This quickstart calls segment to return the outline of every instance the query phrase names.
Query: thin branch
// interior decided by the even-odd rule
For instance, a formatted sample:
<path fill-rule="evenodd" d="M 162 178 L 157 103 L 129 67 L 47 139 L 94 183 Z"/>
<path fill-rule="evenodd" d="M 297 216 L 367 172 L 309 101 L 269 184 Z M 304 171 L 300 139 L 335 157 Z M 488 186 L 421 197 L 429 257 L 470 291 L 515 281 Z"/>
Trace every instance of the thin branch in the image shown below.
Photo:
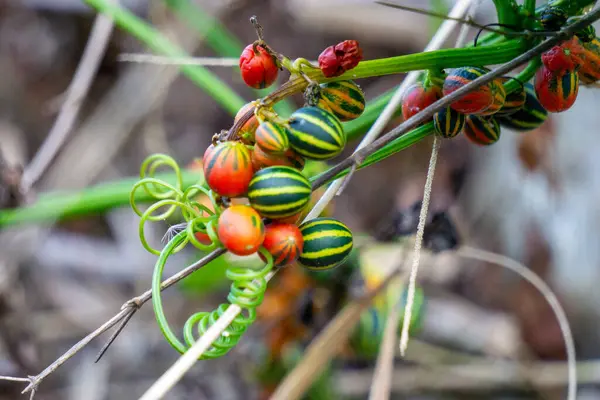
<path fill-rule="evenodd" d="M 399 4 L 376 0 L 375 3 L 393 8 L 442 19 L 456 21 L 468 26 L 480 29 L 482 31 L 486 31 L 502 35 L 516 37 L 531 37 L 535 36 L 542 37 L 551 37 L 556 35 L 556 32 L 552 31 L 531 31 L 527 30 L 523 31 L 508 31 L 491 28 L 489 25 L 482 25 L 474 21 L 471 16 L 465 19 L 454 17 L 433 11 L 421 9 Z"/>
<path fill-rule="evenodd" d="M 228 67 L 239 67 L 239 58 L 197 57 L 176 57 L 160 56 L 151 54 L 129 53 L 123 53 L 118 56 L 117 61 L 123 62 L 144 63 L 159 65 L 198 65 L 205 66 Z"/>
<path fill-rule="evenodd" d="M 133 316 L 139 308 L 139 306 L 128 306 L 128 312 L 119 324 L 117 328 L 106 343 L 98 353 L 94 362 L 94 363 L 98 363 L 98 362 L 103 356 L 108 349 L 117 337 L 122 331 Z"/>
<path fill-rule="evenodd" d="M 59 358 L 37 375 L 31 378 L 31 384 L 24 389 L 24 393 L 36 388 L 42 380 L 52 373 L 77 353 L 98 336 L 114 326 L 129 315 L 132 307 L 139 308 L 152 297 L 152 290 L 149 289 L 142 294 L 127 301 L 119 312 L 100 327 L 85 337 L 73 346 Z M 161 286 L 161 290 L 168 288 L 191 274 L 225 253 L 225 249 L 217 249 L 207 255 L 193 264 L 162 282 Z"/>
<path fill-rule="evenodd" d="M 567 362 L 536 362 L 527 364 L 528 375 L 523 375 L 520 370 L 525 366 L 517 362 L 496 360 L 471 362 L 463 365 L 444 365 L 421 367 L 398 367 L 393 371 L 392 388 L 393 393 L 407 393 L 425 390 L 429 392 L 436 391 L 440 392 L 459 391 L 466 397 L 465 392 L 489 393 L 495 389 L 529 388 L 531 384 L 536 386 L 557 390 L 566 386 L 566 379 L 568 368 Z M 365 398 L 371 375 L 371 371 L 344 371 L 335 375 L 333 379 L 339 397 Z M 600 381 L 600 362 L 596 360 L 578 362 L 576 366 L 579 374 L 577 384 L 586 385 L 597 385 Z"/>
<path fill-rule="evenodd" d="M 101 14 L 97 14 L 95 21 L 79 65 L 67 92 L 67 96 L 62 106 L 59 114 L 50 132 L 30 163 L 24 171 L 21 186 L 25 192 L 40 178 L 66 140 L 71 131 L 79 113 L 82 104 L 96 75 L 110 38 L 114 25 L 112 18 Z M 119 0 L 111 0 L 115 3 Z"/>
<path fill-rule="evenodd" d="M 0 380 L 10 381 L 19 382 L 31 382 L 31 379 L 29 378 L 14 377 L 8 376 L 0 376 Z"/>
<path fill-rule="evenodd" d="M 567 356 L 568 370 L 568 400 L 575 400 L 577 388 L 577 380 L 576 361 L 575 346 L 572 334 L 566 314 L 556 296 L 548 286 L 539 276 L 522 264 L 508 257 L 479 249 L 468 247 L 462 247 L 456 254 L 462 257 L 468 258 L 495 264 L 511 270 L 518 274 L 533 285 L 544 297 L 553 310 L 559 324 L 565 344 Z"/>

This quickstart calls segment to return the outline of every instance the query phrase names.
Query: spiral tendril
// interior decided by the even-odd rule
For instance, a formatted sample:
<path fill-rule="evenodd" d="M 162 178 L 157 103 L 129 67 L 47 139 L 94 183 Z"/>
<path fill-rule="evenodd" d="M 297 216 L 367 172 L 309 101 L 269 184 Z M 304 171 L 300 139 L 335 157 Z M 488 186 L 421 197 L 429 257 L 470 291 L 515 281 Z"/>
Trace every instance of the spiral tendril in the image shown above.
<path fill-rule="evenodd" d="M 140 217 L 139 228 L 140 242 L 147 251 L 155 255 L 160 255 L 161 251 L 152 247 L 147 240 L 145 232 L 146 222 L 156 222 L 163 221 L 175 215 L 176 211 L 180 213 L 185 225 L 185 238 L 172 252 L 178 252 L 190 243 L 201 251 L 209 251 L 213 250 L 221 245 L 215 230 L 216 221 L 222 210 L 216 200 L 213 192 L 200 184 L 194 184 L 184 189 L 182 175 L 180 167 L 172 157 L 162 154 L 155 154 L 150 156 L 141 164 L 140 179 L 133 187 L 130 194 L 130 201 L 133 211 Z M 167 167 L 173 170 L 176 178 L 175 185 L 160 179 L 155 176 L 159 167 Z M 142 211 L 136 202 L 136 196 L 142 190 L 146 196 L 156 201 Z M 198 196 L 205 196 L 210 200 L 213 210 L 198 201 Z M 203 234 L 204 241 L 198 239 L 198 234 Z"/>
<path fill-rule="evenodd" d="M 177 336 L 170 327 L 163 310 L 160 287 L 163 271 L 168 257 L 172 254 L 186 242 L 188 233 L 182 230 L 168 243 L 160 254 L 154 269 L 152 285 L 153 296 L 152 300 L 156 318 L 162 332 L 167 341 L 179 352 L 183 353 L 193 345 L 197 339 L 203 335 L 219 318 L 231 304 L 238 305 L 243 311 L 230 325 L 204 354 L 200 359 L 213 359 L 224 355 L 237 344 L 247 329 L 255 320 L 257 315 L 256 308 L 262 303 L 267 285 L 266 275 L 273 269 L 273 258 L 263 247 L 259 251 L 266 260 L 266 264 L 260 269 L 246 268 L 231 266 L 226 270 L 226 275 L 232 282 L 230 292 L 227 298 L 230 304 L 221 304 L 211 312 L 198 312 L 189 317 L 183 327 L 183 343 Z"/>
<path fill-rule="evenodd" d="M 216 228 L 218 218 L 223 210 L 217 201 L 213 192 L 199 183 L 184 188 L 182 176 L 180 168 L 174 159 L 166 155 L 158 154 L 149 157 L 142 163 L 139 181 L 133 186 L 130 196 L 131 206 L 135 213 L 140 216 L 139 233 L 141 243 L 146 250 L 158 256 L 153 275 L 152 286 L 153 295 L 152 300 L 157 322 L 166 340 L 180 353 L 184 353 L 211 325 L 215 323 L 231 304 L 239 306 L 243 311 L 203 356 L 202 359 L 216 358 L 223 355 L 236 345 L 246 330 L 255 320 L 257 316 L 256 308 L 262 303 L 267 286 L 266 276 L 273 269 L 273 257 L 263 247 L 259 251 L 267 263 L 259 269 L 230 266 L 225 274 L 232 282 L 228 299 L 229 304 L 222 304 L 211 312 L 198 312 L 189 317 L 183 328 L 183 341 L 172 331 L 163 310 L 160 287 L 164 268 L 169 256 L 181 250 L 189 243 L 201 251 L 208 252 L 222 246 L 218 238 Z M 184 222 L 176 225 L 168 230 L 166 236 L 168 242 L 162 250 L 155 249 L 149 244 L 145 234 L 146 222 L 155 222 L 162 221 L 174 215 L 178 210 Z M 155 177 L 158 168 L 167 166 L 175 172 L 176 180 L 174 185 Z M 136 198 L 139 191 L 143 191 L 148 198 L 156 200 L 143 211 L 136 203 Z M 212 205 L 212 209 L 199 201 L 199 196 L 206 196 Z"/>

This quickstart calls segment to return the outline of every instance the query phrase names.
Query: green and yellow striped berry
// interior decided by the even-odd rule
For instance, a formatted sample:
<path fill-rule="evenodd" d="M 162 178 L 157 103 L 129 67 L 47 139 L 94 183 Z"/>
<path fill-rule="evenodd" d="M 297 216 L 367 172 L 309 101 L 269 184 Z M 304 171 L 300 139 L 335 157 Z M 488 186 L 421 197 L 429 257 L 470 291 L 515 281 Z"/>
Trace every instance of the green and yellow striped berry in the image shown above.
<path fill-rule="evenodd" d="M 494 116 L 504 116 L 512 114 L 522 109 L 525 103 L 526 99 L 526 92 L 525 88 L 522 84 L 518 89 L 507 94 L 505 99 L 504 104 L 500 110 Z M 514 78 L 505 77 L 501 77 L 500 79 L 503 84 Z"/>
<path fill-rule="evenodd" d="M 340 81 L 336 82 L 331 82 L 320 84 L 320 97 L 317 102 L 317 106 L 331 112 L 342 121 L 349 121 L 358 118 L 363 112 L 365 108 L 365 99 L 364 94 L 360 87 L 352 81 Z"/>
<path fill-rule="evenodd" d="M 248 198 L 252 207 L 264 217 L 272 219 L 279 219 L 291 216 L 303 210 L 310 200 L 311 190 L 311 186 L 308 180 L 301 172 L 294 168 L 286 166 L 273 166 L 262 169 L 254 174 L 248 187 Z"/>
<path fill-rule="evenodd" d="M 449 106 L 433 114 L 433 119 L 435 131 L 439 136 L 446 138 L 452 138 L 458 135 L 463 129 L 465 122 L 465 115 L 455 110 Z"/>
<path fill-rule="evenodd" d="M 516 131 L 527 131 L 535 129 L 542 125 L 547 120 L 548 113 L 538 100 L 533 87 L 530 83 L 525 83 L 525 91 L 526 97 L 525 102 L 521 109 L 509 115 L 505 115 L 496 117 L 497 121 L 503 126 Z"/>
<path fill-rule="evenodd" d="M 330 112 L 315 106 L 308 106 L 299 109 L 292 114 L 289 120 L 288 136 L 291 147 L 299 154 L 307 159 L 320 160 L 328 159 L 336 156 L 341 153 L 346 144 L 346 140 L 341 123 L 337 117 Z"/>
<path fill-rule="evenodd" d="M 345 261 L 349 256 L 353 246 L 353 237 L 349 228 L 341 222 L 332 218 L 321 217 L 311 220 L 300 225 L 300 230 L 302 234 L 304 242 L 303 250 L 298 260 L 300 264 L 310 270 L 327 270 L 336 267 Z"/>

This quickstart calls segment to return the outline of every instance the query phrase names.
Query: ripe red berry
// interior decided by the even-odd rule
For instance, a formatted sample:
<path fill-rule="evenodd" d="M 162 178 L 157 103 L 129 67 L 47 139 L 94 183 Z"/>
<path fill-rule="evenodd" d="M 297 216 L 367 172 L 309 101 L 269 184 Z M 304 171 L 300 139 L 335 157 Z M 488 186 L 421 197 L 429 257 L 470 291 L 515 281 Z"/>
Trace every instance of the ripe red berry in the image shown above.
<path fill-rule="evenodd" d="M 249 86 L 256 89 L 263 89 L 273 84 L 278 75 L 278 67 L 275 59 L 263 46 L 259 45 L 249 44 L 243 51 L 240 57 L 239 65 L 244 82 Z"/>
<path fill-rule="evenodd" d="M 338 76 L 351 69 L 357 66 L 362 59 L 362 51 L 357 40 L 346 40 L 333 46 L 328 47 L 318 56 L 319 67 L 325 77 L 333 77 Z"/>
<path fill-rule="evenodd" d="M 231 197 L 237 197 L 245 194 L 248 188 L 249 183 L 252 178 L 254 171 L 252 166 L 250 150 L 242 143 L 229 141 L 221 143 L 216 146 L 210 146 L 205 153 L 203 163 L 204 175 L 208 185 L 213 191 L 222 196 Z"/>
<path fill-rule="evenodd" d="M 402 100 L 402 113 L 404 120 L 406 120 L 429 106 L 442 97 L 442 91 L 440 87 L 432 85 L 426 88 L 422 82 L 418 82 L 410 87 L 404 92 Z"/>
<path fill-rule="evenodd" d="M 252 207 L 244 205 L 233 205 L 226 209 L 219 217 L 217 230 L 219 239 L 225 248 L 235 255 L 244 256 L 250 255 L 255 253 L 263 243 L 265 236 L 265 229 L 264 224 L 260 216 Z"/>
<path fill-rule="evenodd" d="M 553 47 L 549 50 L 542 54 L 541 58 L 543 63 L 550 71 L 555 72 L 573 71 L 578 70 L 585 61 L 585 50 L 576 37 L 569 39 Z"/>
<path fill-rule="evenodd" d="M 264 248 L 274 257 L 274 266 L 281 266 L 289 264 L 297 260 L 303 249 L 303 237 L 298 226 L 293 224 L 273 222 L 266 227 L 266 232 L 263 244 Z M 263 260 L 264 256 L 260 255 Z"/>

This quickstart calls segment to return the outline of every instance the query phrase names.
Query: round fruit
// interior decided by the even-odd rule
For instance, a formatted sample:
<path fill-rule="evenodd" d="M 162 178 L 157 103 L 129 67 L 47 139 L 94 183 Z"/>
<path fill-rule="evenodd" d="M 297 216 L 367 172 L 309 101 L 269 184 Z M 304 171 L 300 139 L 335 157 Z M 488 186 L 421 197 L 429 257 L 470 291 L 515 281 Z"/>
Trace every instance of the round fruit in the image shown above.
<path fill-rule="evenodd" d="M 317 104 L 318 107 L 323 108 L 331 112 L 342 121 L 349 121 L 358 118 L 363 112 L 365 108 L 365 100 L 364 93 L 357 84 L 352 81 L 338 81 L 325 83 L 320 85 L 320 98 Z"/>
<path fill-rule="evenodd" d="M 526 99 L 521 109 L 508 115 L 500 116 L 496 117 L 497 121 L 503 126 L 518 131 L 527 131 L 532 130 L 540 126 L 547 118 L 548 112 L 540 103 L 537 98 L 533 86 L 528 82 L 525 86 Z"/>
<path fill-rule="evenodd" d="M 263 89 L 273 84 L 277 78 L 278 74 L 278 67 L 275 59 L 263 46 L 259 45 L 249 44 L 243 51 L 240 57 L 239 65 L 244 82 L 249 86 L 256 89 Z"/>
<path fill-rule="evenodd" d="M 487 110 L 494 103 L 494 95 L 491 84 L 486 84 L 471 92 L 466 94 L 450 105 L 455 110 L 467 114 L 478 114 Z M 444 81 L 443 90 L 443 95 L 446 96 L 461 88 L 467 84 L 489 72 L 490 69 L 478 67 L 463 67 L 452 70 L 447 76 Z"/>
<path fill-rule="evenodd" d="M 251 160 L 251 154 L 249 149 L 243 144 L 239 142 L 223 142 L 214 147 L 209 147 L 205 153 L 203 161 L 203 166 L 205 178 L 208 185 L 213 191 L 222 196 L 231 197 L 236 197 L 244 195 L 254 172 Z"/>
<path fill-rule="evenodd" d="M 574 103 L 577 97 L 579 84 L 579 80 L 578 73 L 573 71 L 567 71 L 556 73 L 551 71 L 543 65 L 536 73 L 534 80 L 535 91 L 538 99 L 542 105 L 547 111 L 556 113 L 568 110 Z"/>
<path fill-rule="evenodd" d="M 226 209 L 220 216 L 218 222 L 218 236 L 224 247 L 232 253 L 236 255 L 243 256 L 254 254 L 263 243 L 265 236 L 265 227 L 259 214 L 251 207 L 244 205 L 233 205 Z"/>
<path fill-rule="evenodd" d="M 282 154 L 289 149 L 289 142 L 285 127 L 282 126 L 269 121 L 260 124 L 255 133 L 256 144 L 262 148 L 266 152 L 272 154 Z"/>
<path fill-rule="evenodd" d="M 433 118 L 435 131 L 440 136 L 446 138 L 452 138 L 458 135 L 464 127 L 465 119 L 465 115 L 456 111 L 449 107 L 447 107 L 435 113 Z"/>
<path fill-rule="evenodd" d="M 442 97 L 442 92 L 441 88 L 435 85 L 430 85 L 426 88 L 422 82 L 417 82 L 406 89 L 402 97 L 402 114 L 405 121 L 432 104 Z"/>
<path fill-rule="evenodd" d="M 308 106 L 299 109 L 292 114 L 289 120 L 289 129 L 287 130 L 291 147 L 299 154 L 307 159 L 322 160 L 334 157 L 341 153 L 346 144 L 346 140 L 341 123 L 337 117 L 330 112 L 314 106 Z"/>
<path fill-rule="evenodd" d="M 255 172 L 263 168 L 271 166 L 286 166 L 295 167 L 295 163 L 286 155 L 276 154 L 270 154 L 266 152 L 259 146 L 255 144 L 252 154 L 252 162 Z"/>
<path fill-rule="evenodd" d="M 559 7 L 547 6 L 540 15 L 539 20 L 543 28 L 549 30 L 559 30 L 566 22 L 568 18 L 568 14 Z"/>
<path fill-rule="evenodd" d="M 259 123 L 255 115 L 252 115 L 252 117 L 242 125 L 242 126 L 238 131 L 238 135 L 242 141 L 246 144 L 252 145 L 255 141 L 254 137 L 257 129 L 259 125 Z M 234 119 L 234 124 L 255 106 L 251 101 L 245 105 L 239 110 Z"/>
<path fill-rule="evenodd" d="M 300 172 L 292 167 L 282 166 L 274 166 L 262 169 L 255 174 L 250 183 L 248 190 L 248 197 L 251 205 L 255 209 L 264 217 L 272 219 L 277 219 L 291 216 L 301 211 L 309 203 L 311 192 L 311 185 L 305 176 Z"/>
<path fill-rule="evenodd" d="M 339 221 L 332 218 L 317 218 L 300 225 L 300 230 L 304 240 L 304 247 L 299 259 L 299 263 L 310 270 L 325 270 L 333 268 L 344 262 L 349 256 L 353 246 L 353 237 L 349 228 Z"/>
<path fill-rule="evenodd" d="M 583 44 L 584 51 L 583 55 L 584 57 L 584 61 L 579 70 L 578 73 L 582 83 L 586 84 L 590 84 L 594 83 L 600 79 L 600 38 L 595 38 L 589 43 Z"/>
<path fill-rule="evenodd" d="M 501 131 L 498 123 L 494 117 L 481 117 L 473 115 L 466 116 L 466 120 L 464 130 L 465 136 L 473 143 L 484 146 L 493 144 L 499 140 Z"/>
<path fill-rule="evenodd" d="M 478 114 L 484 116 L 489 116 L 497 113 L 503 106 L 505 102 L 506 98 L 506 92 L 503 85 L 502 81 L 499 79 L 494 79 L 490 84 L 492 88 L 493 98 L 493 102 L 491 106 L 485 111 Z"/>
<path fill-rule="evenodd" d="M 526 99 L 526 91 L 524 86 L 520 84 L 519 89 L 507 94 L 504 103 L 502 107 L 494 116 L 504 116 L 512 114 L 522 109 L 525 103 Z M 504 77 L 500 78 L 503 84 L 512 78 Z"/>
<path fill-rule="evenodd" d="M 303 238 L 299 228 L 296 225 L 276 222 L 274 222 L 266 226 L 266 232 L 263 244 L 265 248 L 273 257 L 275 266 L 281 266 L 291 264 L 297 260 L 303 248 Z"/>

